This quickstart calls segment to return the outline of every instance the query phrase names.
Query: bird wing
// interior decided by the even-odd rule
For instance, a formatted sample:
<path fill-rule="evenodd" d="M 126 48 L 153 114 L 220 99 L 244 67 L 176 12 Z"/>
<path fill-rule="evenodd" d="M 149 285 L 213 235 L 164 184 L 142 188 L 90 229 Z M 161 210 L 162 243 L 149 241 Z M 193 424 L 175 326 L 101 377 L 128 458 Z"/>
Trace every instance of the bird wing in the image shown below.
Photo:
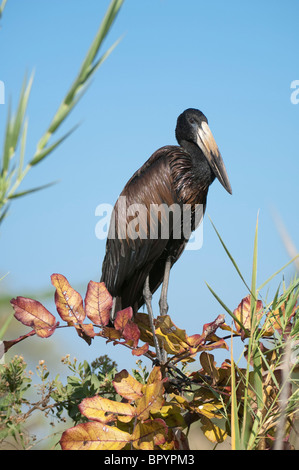
<path fill-rule="evenodd" d="M 142 293 L 147 274 L 153 269 L 150 279 L 150 287 L 153 292 L 158 288 L 163 279 L 165 262 L 169 254 L 169 238 L 161 238 L 159 232 L 157 238 L 150 237 L 148 216 L 151 209 L 150 204 L 171 206 L 177 199 L 173 186 L 170 164 L 170 160 L 175 152 L 182 153 L 182 148 L 175 146 L 167 146 L 156 151 L 149 159 L 132 177 L 126 185 L 114 207 L 113 215 L 106 246 L 106 253 L 102 269 L 102 280 L 113 297 L 122 297 L 122 308 L 137 303 L 138 307 L 143 304 Z M 173 263 L 180 256 L 186 242 L 185 240 L 176 240 L 175 246 L 172 251 Z M 138 215 L 138 223 L 139 235 L 133 240 L 134 231 L 136 227 L 136 218 L 133 213 L 136 208 Z M 158 221 L 157 231 L 161 231 L 161 223 L 163 223 L 163 210 Z M 138 211 L 138 204 L 145 208 L 145 212 Z M 131 207 L 132 215 L 128 216 Z"/>

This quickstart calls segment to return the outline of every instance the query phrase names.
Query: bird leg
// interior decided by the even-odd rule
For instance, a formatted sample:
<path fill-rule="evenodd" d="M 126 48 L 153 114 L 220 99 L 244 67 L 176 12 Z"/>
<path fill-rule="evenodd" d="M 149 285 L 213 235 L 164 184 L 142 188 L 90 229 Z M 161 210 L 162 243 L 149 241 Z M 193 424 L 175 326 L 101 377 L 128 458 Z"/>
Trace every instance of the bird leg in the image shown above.
<path fill-rule="evenodd" d="M 167 314 L 169 306 L 168 307 L 167 299 L 167 295 L 169 280 L 171 265 L 171 257 L 168 257 L 165 264 L 164 276 L 163 281 L 160 298 L 159 303 L 160 311 L 160 315 L 163 316 Z"/>
<path fill-rule="evenodd" d="M 160 298 L 159 303 L 160 311 L 160 315 L 163 316 L 167 314 L 169 306 L 168 307 L 167 299 L 167 295 L 169 280 L 171 265 L 171 257 L 168 257 L 165 264 L 164 276 L 162 286 Z M 167 360 L 167 352 L 163 349 L 161 352 L 163 365 L 164 364 L 165 364 Z"/>
<path fill-rule="evenodd" d="M 153 336 L 154 344 L 156 352 L 157 359 L 160 365 L 162 362 L 162 356 L 160 348 L 157 337 L 155 333 L 154 318 L 151 301 L 152 301 L 152 294 L 150 290 L 149 281 L 149 275 L 148 275 L 145 282 L 143 292 L 144 299 L 147 307 L 149 318 Z"/>

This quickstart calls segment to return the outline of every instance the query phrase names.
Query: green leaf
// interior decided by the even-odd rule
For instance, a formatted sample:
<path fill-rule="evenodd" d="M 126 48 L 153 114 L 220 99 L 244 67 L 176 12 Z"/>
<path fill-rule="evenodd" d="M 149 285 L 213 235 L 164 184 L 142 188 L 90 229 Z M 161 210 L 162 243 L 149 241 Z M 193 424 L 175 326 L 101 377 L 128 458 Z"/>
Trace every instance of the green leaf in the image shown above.
<path fill-rule="evenodd" d="M 231 417 L 231 428 L 232 436 L 231 434 L 232 444 L 232 450 L 242 450 L 241 443 L 241 439 L 239 425 L 237 397 L 236 377 L 235 372 L 235 365 L 233 355 L 233 340 L 231 340 L 231 410 L 232 408 Z"/>
<path fill-rule="evenodd" d="M 41 191 L 39 190 L 45 189 L 57 183 L 59 181 L 53 181 L 55 182 L 48 183 L 44 185 L 34 188 L 20 192 L 14 194 L 10 196 L 8 196 L 8 199 L 13 199 L 24 196 L 30 194 L 34 192 Z"/>
<path fill-rule="evenodd" d="M 21 128 L 23 124 L 26 111 L 30 94 L 34 76 L 33 72 L 27 84 L 27 87 L 26 84 L 27 80 L 25 76 L 20 96 L 19 104 L 17 110 L 16 115 L 14 119 L 11 137 L 11 145 L 15 150 L 20 136 Z"/>
<path fill-rule="evenodd" d="M 0 329 L 0 341 L 4 336 L 11 322 L 14 317 L 14 312 L 12 311 L 7 317 Z"/>
<path fill-rule="evenodd" d="M 0 8 L 0 18 L 1 18 L 6 4 L 7 2 L 7 0 L 2 0 L 2 2 Z"/>
<path fill-rule="evenodd" d="M 29 163 L 30 166 L 33 166 L 39 163 L 66 139 L 78 126 L 74 126 L 72 129 L 59 139 L 51 145 L 43 150 L 36 153 L 33 158 Z"/>
<path fill-rule="evenodd" d="M 33 157 L 23 170 L 28 124 L 25 116 L 33 80 L 33 73 L 27 83 L 26 77 L 24 80 L 19 99 L 16 115 L 12 118 L 11 111 L 11 107 L 9 104 L 6 126 L 5 135 L 0 172 L 3 179 L 0 183 L 0 224 L 7 214 L 8 200 L 17 198 L 46 187 L 52 184 L 46 185 L 26 191 L 16 192 L 29 170 L 34 166 L 45 159 L 53 151 L 74 131 L 77 126 L 49 145 L 48 144 L 54 133 L 58 130 L 85 92 L 94 73 L 109 55 L 119 42 L 117 41 L 96 61 L 97 54 L 111 27 L 124 0 L 112 0 L 102 21 L 94 39 L 84 59 L 76 78 L 66 94 L 64 99 L 59 106 L 51 122 L 49 127 L 44 134 L 39 140 L 36 151 Z M 21 140 L 20 151 L 19 166 L 8 174 L 10 162 L 15 154 L 20 140 Z M 0 16 L 7 1 L 3 0 L 0 9 Z M 11 178 L 16 175 L 14 182 Z"/>
<path fill-rule="evenodd" d="M 298 254 L 287 263 L 281 268 L 272 275 L 260 286 L 259 286 L 257 290 L 260 291 L 266 285 L 276 276 L 288 266 L 292 263 L 297 259 L 298 259 L 299 255 L 299 254 Z"/>
<path fill-rule="evenodd" d="M 257 218 L 255 233 L 254 245 L 253 258 L 252 277 L 251 286 L 251 294 L 252 292 L 251 301 L 251 312 L 255 311 L 255 307 L 257 296 L 256 288 L 257 272 L 257 265 L 258 245 L 258 215 Z M 251 324 L 253 325 L 253 319 L 250 320 L 252 320 Z"/>

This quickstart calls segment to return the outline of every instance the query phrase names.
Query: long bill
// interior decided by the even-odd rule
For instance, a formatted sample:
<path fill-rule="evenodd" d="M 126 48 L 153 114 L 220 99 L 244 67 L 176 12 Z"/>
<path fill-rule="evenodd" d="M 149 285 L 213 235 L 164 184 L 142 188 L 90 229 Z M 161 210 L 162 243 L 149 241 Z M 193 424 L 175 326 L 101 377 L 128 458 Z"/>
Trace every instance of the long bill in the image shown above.
<path fill-rule="evenodd" d="M 220 182 L 227 191 L 232 195 L 232 190 L 227 173 L 221 154 L 210 129 L 206 122 L 202 122 L 201 126 L 198 128 L 197 137 L 197 144 L 200 148 L 204 154 L 212 169 L 215 175 Z"/>

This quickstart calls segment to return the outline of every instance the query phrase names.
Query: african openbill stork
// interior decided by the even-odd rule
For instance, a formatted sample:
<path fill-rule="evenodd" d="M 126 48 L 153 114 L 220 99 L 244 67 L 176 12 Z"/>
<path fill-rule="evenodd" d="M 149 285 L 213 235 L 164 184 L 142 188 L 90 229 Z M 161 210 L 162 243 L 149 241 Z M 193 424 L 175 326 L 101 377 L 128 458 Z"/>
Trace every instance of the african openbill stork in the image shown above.
<path fill-rule="evenodd" d="M 219 150 L 208 125 L 208 120 L 200 110 L 189 108 L 178 117 L 175 133 L 179 146 L 165 146 L 157 150 L 129 180 L 115 204 L 107 241 L 105 258 L 103 263 L 101 281 L 105 282 L 107 288 L 114 300 L 111 316 L 112 322 L 118 310 L 131 306 L 135 313 L 145 302 L 148 308 L 151 296 L 163 282 L 160 301 L 160 314 L 166 314 L 168 309 L 166 296 L 170 269 L 182 253 L 190 235 L 199 223 L 195 216 L 195 209 L 199 204 L 203 208 L 202 216 L 205 210 L 208 191 L 209 187 L 216 177 L 228 192 L 232 193 L 226 170 Z M 174 204 L 181 208 L 191 207 L 191 232 L 187 235 L 181 230 L 179 236 L 174 236 L 174 218 L 166 211 Z M 138 213 L 138 224 L 133 231 L 129 224 Z M 154 218 L 156 225 L 155 237 L 151 237 L 151 226 Z M 168 236 L 161 236 L 166 223 L 168 227 Z M 149 217 L 154 206 L 154 217 Z M 141 206 L 145 211 L 140 210 Z"/>

